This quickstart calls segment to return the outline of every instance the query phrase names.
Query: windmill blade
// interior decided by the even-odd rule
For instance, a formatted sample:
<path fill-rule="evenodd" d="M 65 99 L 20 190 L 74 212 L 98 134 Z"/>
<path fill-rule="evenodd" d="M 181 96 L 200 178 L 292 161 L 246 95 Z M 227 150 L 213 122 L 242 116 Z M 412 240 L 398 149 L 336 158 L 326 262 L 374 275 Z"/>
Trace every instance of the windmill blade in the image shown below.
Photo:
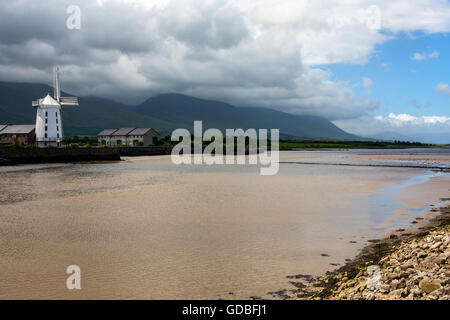
<path fill-rule="evenodd" d="M 63 106 L 79 106 L 78 99 L 77 97 L 61 97 L 60 100 L 60 104 Z"/>
<path fill-rule="evenodd" d="M 59 102 L 60 100 L 60 92 L 59 75 L 59 67 L 55 67 L 54 70 L 53 86 L 54 90 L 54 99 Z"/>

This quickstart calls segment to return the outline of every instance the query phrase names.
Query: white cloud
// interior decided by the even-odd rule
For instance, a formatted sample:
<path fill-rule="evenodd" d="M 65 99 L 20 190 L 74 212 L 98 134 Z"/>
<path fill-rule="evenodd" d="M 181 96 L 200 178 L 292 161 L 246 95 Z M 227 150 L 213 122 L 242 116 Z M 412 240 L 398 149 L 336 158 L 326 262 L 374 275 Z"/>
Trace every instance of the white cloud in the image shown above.
<path fill-rule="evenodd" d="M 430 143 L 435 143 L 450 144 L 450 117 L 444 116 L 415 116 L 408 114 L 396 114 L 392 113 L 386 116 L 375 116 L 377 117 L 364 116 L 354 119 L 334 121 L 335 124 L 347 131 L 361 136 L 392 140 L 399 140 L 420 141 Z"/>
<path fill-rule="evenodd" d="M 387 117 L 379 116 L 375 117 L 376 120 L 386 123 L 394 127 L 398 127 L 412 125 L 416 126 L 437 125 L 445 125 L 450 127 L 450 117 L 442 116 L 420 116 L 418 117 L 407 114 L 398 114 L 390 113 Z"/>
<path fill-rule="evenodd" d="M 414 53 L 411 59 L 417 61 L 424 61 L 432 59 L 437 59 L 439 56 L 439 52 L 435 50 L 431 53 Z"/>
<path fill-rule="evenodd" d="M 441 83 L 436 86 L 435 90 L 437 93 L 441 93 L 450 96 L 450 88 L 448 84 L 445 83 Z"/>

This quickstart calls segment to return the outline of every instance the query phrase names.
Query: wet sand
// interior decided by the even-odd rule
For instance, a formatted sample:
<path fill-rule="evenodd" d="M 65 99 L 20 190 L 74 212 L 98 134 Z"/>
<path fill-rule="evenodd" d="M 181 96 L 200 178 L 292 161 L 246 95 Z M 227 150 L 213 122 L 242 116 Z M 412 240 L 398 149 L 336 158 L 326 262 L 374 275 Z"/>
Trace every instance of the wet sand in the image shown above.
<path fill-rule="evenodd" d="M 432 164 L 437 163 L 441 163 L 450 164 L 450 156 L 446 155 L 417 155 L 397 154 L 372 154 L 368 155 L 366 154 L 350 155 L 346 156 L 350 158 L 367 159 L 378 159 L 385 160 L 406 161 L 415 161 L 415 162 L 419 161 Z"/>
<path fill-rule="evenodd" d="M 266 293 L 286 287 L 286 275 L 300 273 L 318 275 L 335 268 L 332 264 L 342 264 L 364 246 L 367 240 L 384 232 L 374 220 L 374 209 L 368 199 L 378 191 L 416 176 L 429 174 L 429 170 L 399 168 L 351 168 L 283 165 L 279 175 L 272 177 L 258 176 L 258 168 L 224 167 L 173 168 L 168 157 L 131 158 L 119 163 L 54 166 L 28 166 L 4 169 L 0 186 L 2 201 L 0 207 L 0 298 L 37 299 L 197 299 L 238 298 L 247 299 L 251 296 L 272 297 Z M 65 268 L 73 263 L 82 268 L 82 290 L 77 292 L 65 289 Z M 433 177 L 429 182 L 437 187 L 426 186 L 428 193 L 421 194 L 422 207 L 446 195 Z M 404 223 L 410 218 L 399 215 L 397 220 Z"/>

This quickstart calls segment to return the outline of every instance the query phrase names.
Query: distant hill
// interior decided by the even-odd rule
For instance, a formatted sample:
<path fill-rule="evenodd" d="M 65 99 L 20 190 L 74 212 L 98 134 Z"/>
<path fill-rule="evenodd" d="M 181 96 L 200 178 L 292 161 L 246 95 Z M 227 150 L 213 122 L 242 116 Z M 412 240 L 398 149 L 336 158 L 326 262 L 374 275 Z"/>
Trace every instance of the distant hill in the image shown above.
<path fill-rule="evenodd" d="M 139 106 L 124 107 L 128 110 L 145 115 L 171 122 L 179 123 L 188 128 L 192 127 L 193 121 L 202 119 L 204 128 L 217 128 L 223 130 L 227 128 L 231 128 L 280 129 L 280 133 L 285 137 L 311 139 L 353 140 L 362 138 L 347 133 L 339 128 L 327 119 L 315 116 L 302 116 L 294 115 L 266 108 L 249 108 L 237 107 L 223 102 L 217 101 L 205 100 L 179 94 L 163 94 L 148 99 Z"/>
<path fill-rule="evenodd" d="M 96 97 L 81 97 L 79 107 L 63 107 L 63 114 L 65 135 L 94 135 L 106 128 L 129 127 L 153 127 L 165 135 L 177 128 L 183 128 L 192 129 L 194 120 L 202 120 L 205 128 L 217 128 L 223 130 L 227 128 L 255 128 L 280 129 L 281 136 L 285 138 L 302 139 L 360 140 L 361 138 L 347 133 L 324 118 L 313 116 L 301 116 L 289 114 L 267 108 L 240 108 L 223 102 L 206 100 L 179 94 L 163 94 L 150 98 L 138 106 L 128 106 L 105 99 Z M 0 82 L 0 124 L 22 124 L 35 122 L 35 110 L 30 106 L 32 101 L 54 91 L 50 86 L 41 84 Z M 68 92 L 62 95 L 72 96 Z"/>

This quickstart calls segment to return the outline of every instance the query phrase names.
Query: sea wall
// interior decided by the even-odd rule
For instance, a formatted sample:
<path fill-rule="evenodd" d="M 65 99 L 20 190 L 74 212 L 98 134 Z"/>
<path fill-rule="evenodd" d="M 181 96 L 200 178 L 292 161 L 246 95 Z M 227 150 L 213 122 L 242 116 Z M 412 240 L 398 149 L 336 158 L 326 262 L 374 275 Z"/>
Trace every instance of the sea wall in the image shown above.
<path fill-rule="evenodd" d="M 39 163 L 71 162 L 90 161 L 109 161 L 120 160 L 120 154 L 117 149 L 97 148 L 29 148 L 31 149 L 23 148 L 0 148 L 0 164 L 16 164 Z"/>
<path fill-rule="evenodd" d="M 163 155 L 167 155 L 171 154 L 172 148 L 173 147 L 165 146 L 153 146 L 151 147 L 130 147 L 110 148 L 107 149 L 111 150 L 117 150 L 120 154 L 122 156 L 150 156 Z"/>
<path fill-rule="evenodd" d="M 8 148 L 0 148 L 0 165 L 39 163 L 77 162 L 90 161 L 119 161 L 121 156 L 146 156 L 167 155 L 171 153 L 173 147 L 161 146 L 155 146 L 153 147 L 132 147 L 110 148 Z"/>

